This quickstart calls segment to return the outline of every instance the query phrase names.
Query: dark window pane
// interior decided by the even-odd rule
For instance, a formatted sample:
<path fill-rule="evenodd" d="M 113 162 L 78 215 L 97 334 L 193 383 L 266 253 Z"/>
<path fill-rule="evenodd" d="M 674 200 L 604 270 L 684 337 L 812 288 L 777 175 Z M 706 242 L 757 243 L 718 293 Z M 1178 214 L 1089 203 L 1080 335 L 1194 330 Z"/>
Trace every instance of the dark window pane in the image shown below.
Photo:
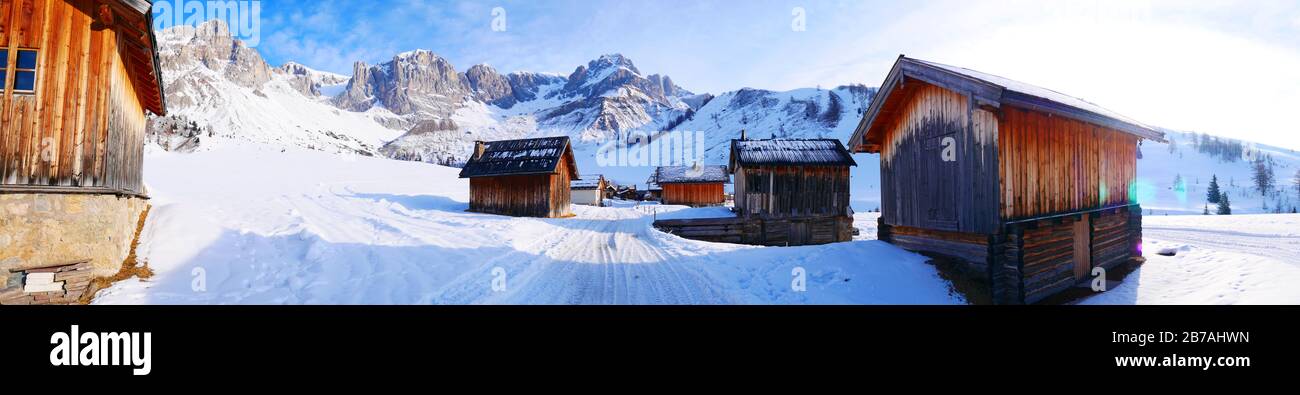
<path fill-rule="evenodd" d="M 21 71 L 15 73 L 15 80 L 14 89 L 17 91 L 33 91 L 35 82 L 35 73 L 30 71 Z"/>
<path fill-rule="evenodd" d="M 2 69 L 0 69 L 0 92 L 2 92 L 6 90 L 4 85 L 2 85 L 6 82 L 7 72 Z"/>
<path fill-rule="evenodd" d="M 18 51 L 17 64 L 17 68 L 24 69 L 35 69 L 36 67 L 37 51 L 27 51 L 21 50 Z"/>
<path fill-rule="evenodd" d="M 0 49 L 0 68 L 5 67 L 7 67 L 8 63 L 8 50 L 6 49 Z"/>

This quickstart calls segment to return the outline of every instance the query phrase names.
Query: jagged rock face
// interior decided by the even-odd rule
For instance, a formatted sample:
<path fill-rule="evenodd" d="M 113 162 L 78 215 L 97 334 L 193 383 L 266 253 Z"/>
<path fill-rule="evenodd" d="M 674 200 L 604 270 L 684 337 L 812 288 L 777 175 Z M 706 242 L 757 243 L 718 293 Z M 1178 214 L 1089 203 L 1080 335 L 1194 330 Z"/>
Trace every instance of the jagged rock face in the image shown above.
<path fill-rule="evenodd" d="M 509 80 L 500 74 L 490 66 L 484 64 L 480 64 L 471 67 L 466 72 L 464 76 L 475 98 L 480 101 L 487 103 L 497 103 L 499 100 L 508 98 L 513 100 L 513 91 Z"/>
<path fill-rule="evenodd" d="M 167 30 L 169 37 L 162 37 L 160 41 L 182 42 L 181 45 L 170 45 L 166 47 L 171 50 L 161 51 L 159 55 L 163 68 L 169 70 L 180 70 L 194 68 L 198 63 L 209 69 L 220 72 L 227 79 L 243 87 L 258 88 L 271 79 L 272 70 L 257 51 L 246 46 L 243 42 L 232 37 L 227 25 L 219 20 L 212 20 L 194 27 L 185 27 Z"/>
<path fill-rule="evenodd" d="M 275 73 L 281 73 L 287 76 L 287 80 L 291 87 L 303 94 L 310 97 L 317 97 L 322 95 L 321 87 L 337 85 L 347 82 L 347 77 L 337 75 L 329 73 L 320 72 L 297 63 L 289 62 L 274 70 Z"/>
<path fill-rule="evenodd" d="M 363 63 L 354 64 L 354 74 L 347 90 L 334 101 L 338 107 L 354 111 L 364 111 L 376 105 L 381 105 L 396 114 L 401 115 L 422 114 L 431 118 L 450 116 L 464 99 L 473 95 L 470 85 L 454 68 L 451 63 L 429 51 L 421 50 L 400 54 L 385 64 L 374 66 L 367 66 Z"/>
<path fill-rule="evenodd" d="M 541 87 L 554 84 L 566 83 L 567 79 L 561 76 L 529 72 L 516 72 L 508 75 L 507 78 L 511 88 L 513 98 L 513 102 L 506 105 L 502 105 L 503 108 L 510 108 L 514 103 L 531 101 L 536 99 Z"/>
<path fill-rule="evenodd" d="M 596 97 L 621 88 L 632 87 L 658 102 L 667 104 L 674 98 L 691 93 L 673 84 L 669 77 L 656 74 L 644 78 L 631 60 L 619 54 L 612 54 L 603 56 L 577 68 L 569 77 L 565 87 L 556 94 L 560 97 Z"/>

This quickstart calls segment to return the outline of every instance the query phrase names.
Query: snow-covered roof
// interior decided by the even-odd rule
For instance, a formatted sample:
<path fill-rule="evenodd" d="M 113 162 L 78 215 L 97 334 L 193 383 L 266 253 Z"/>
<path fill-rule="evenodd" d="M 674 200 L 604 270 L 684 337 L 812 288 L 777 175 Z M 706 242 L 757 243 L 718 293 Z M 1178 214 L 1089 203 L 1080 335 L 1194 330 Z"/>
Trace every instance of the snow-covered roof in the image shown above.
<path fill-rule="evenodd" d="M 768 139 L 766 140 L 733 140 L 731 158 L 734 164 L 749 166 L 772 166 L 779 165 L 802 166 L 857 166 L 851 155 L 839 140 L 833 139 Z"/>
<path fill-rule="evenodd" d="M 705 166 L 678 166 L 658 167 L 653 177 L 656 184 L 692 183 L 725 183 L 730 181 L 726 166 L 709 165 Z"/>
<path fill-rule="evenodd" d="M 599 174 L 585 174 L 581 175 L 581 179 L 571 180 L 571 189 L 595 189 L 600 187 L 600 183 L 603 178 L 603 176 Z"/>
<path fill-rule="evenodd" d="M 460 172 L 460 178 L 555 173 L 559 162 L 571 157 L 569 142 L 568 136 L 555 137 L 485 142 L 483 154 L 471 153 L 470 158 Z M 572 178 L 578 178 L 576 171 L 571 165 L 570 170 Z"/>
<path fill-rule="evenodd" d="M 918 59 L 910 59 L 917 62 L 994 84 L 1002 87 L 1006 90 L 1044 99 L 1080 109 L 1135 125 L 1153 129 L 1137 121 L 1080 98 L 1073 97 L 1053 90 L 970 69 L 942 64 Z"/>
<path fill-rule="evenodd" d="M 876 118 L 880 115 L 892 92 L 901 86 L 904 78 L 918 80 L 970 96 L 977 105 L 989 105 L 995 107 L 1007 105 L 1079 120 L 1118 130 L 1141 138 L 1164 142 L 1163 133 L 1149 126 L 1088 101 L 1049 89 L 970 69 L 900 56 L 868 108 L 848 143 L 860 151 L 875 152 L 881 143 L 871 136 L 879 133 L 874 131 Z"/>

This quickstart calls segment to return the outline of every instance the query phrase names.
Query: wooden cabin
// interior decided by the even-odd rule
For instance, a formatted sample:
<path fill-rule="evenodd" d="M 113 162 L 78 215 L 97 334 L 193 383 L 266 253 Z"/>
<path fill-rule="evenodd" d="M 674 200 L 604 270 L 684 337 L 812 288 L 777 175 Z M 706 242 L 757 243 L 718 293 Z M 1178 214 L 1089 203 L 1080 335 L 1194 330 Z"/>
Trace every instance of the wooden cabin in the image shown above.
<path fill-rule="evenodd" d="M 29 271 L 59 272 L 88 270 L 95 275 L 115 274 L 128 254 L 130 243 L 145 206 L 146 192 L 142 178 L 143 148 L 148 113 L 163 115 L 166 111 L 150 2 L 142 0 L 0 0 L 0 303 L 62 303 L 74 298 L 83 281 L 65 281 L 58 296 L 49 292 L 16 294 L 15 298 L 6 298 L 6 286 Z"/>
<path fill-rule="evenodd" d="M 1111 268 L 1141 255 L 1141 210 L 1134 197 L 1138 145 L 1144 139 L 1163 141 L 1163 133 L 1089 102 L 1052 91 L 981 72 L 900 56 L 849 141 L 855 152 L 880 153 L 882 213 L 879 223 L 879 239 L 914 251 L 958 259 L 970 273 L 988 280 L 995 303 L 1034 303 L 1091 278 L 1093 267 Z"/>
<path fill-rule="evenodd" d="M 707 166 L 698 164 L 694 166 L 679 166 L 657 167 L 652 177 L 655 185 L 661 188 L 661 203 L 671 205 L 682 205 L 696 207 L 718 206 L 725 203 L 725 185 L 731 181 L 725 166 Z"/>
<path fill-rule="evenodd" d="M 503 215 L 551 218 L 572 216 L 571 203 L 571 181 L 579 178 L 573 153 L 568 136 L 485 142 L 476 142 L 474 151 L 460 173 L 460 178 L 470 178 L 470 211 Z"/>
<path fill-rule="evenodd" d="M 850 216 L 849 168 L 857 164 L 840 140 L 828 139 L 794 140 L 788 139 L 747 140 L 749 139 L 732 140 L 730 170 L 735 176 L 734 198 L 736 210 L 742 216 L 785 217 Z"/>
<path fill-rule="evenodd" d="M 0 189 L 9 192 L 65 192 L 143 195 L 142 154 L 147 112 L 166 114 L 149 3 L 137 0 L 0 0 L 0 53 L 3 100 L 0 104 L 3 137 L 0 141 Z"/>
<path fill-rule="evenodd" d="M 790 245 L 822 244 L 852 240 L 852 213 L 850 207 L 850 167 L 857 165 L 843 144 L 836 139 L 783 139 L 749 140 L 742 134 L 742 139 L 732 140 L 729 170 L 735 177 L 734 204 L 735 210 L 742 218 L 759 218 L 764 220 L 765 240 L 761 244 Z"/>
<path fill-rule="evenodd" d="M 604 206 L 604 202 L 607 183 L 603 175 L 597 174 L 582 175 L 580 179 L 572 180 L 570 184 L 571 198 L 573 204 L 587 205 L 600 207 Z"/>

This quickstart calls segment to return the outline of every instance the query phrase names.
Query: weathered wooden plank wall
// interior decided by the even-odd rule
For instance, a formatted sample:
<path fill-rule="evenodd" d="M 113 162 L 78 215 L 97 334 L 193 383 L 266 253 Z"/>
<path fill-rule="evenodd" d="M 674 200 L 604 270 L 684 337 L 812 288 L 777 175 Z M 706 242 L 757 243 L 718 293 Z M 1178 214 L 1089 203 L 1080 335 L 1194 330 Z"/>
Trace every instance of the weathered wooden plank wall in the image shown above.
<path fill-rule="evenodd" d="M 548 195 L 551 175 L 535 175 L 486 177 L 470 178 L 470 211 L 516 216 L 549 217 L 551 210 Z"/>
<path fill-rule="evenodd" d="M 90 0 L 0 0 L 0 46 L 10 50 L 9 67 L 16 63 L 16 51 L 21 48 L 38 50 L 35 94 L 22 94 L 6 90 L 0 103 L 0 186 L 9 189 L 28 187 L 91 187 L 135 194 L 142 194 L 142 151 L 146 117 L 133 81 L 127 70 L 115 29 L 94 29 L 94 3 Z M 10 74 L 5 86 L 11 86 L 14 74 Z"/>
<path fill-rule="evenodd" d="M 912 227 L 972 233 L 995 233 L 1000 223 L 998 216 L 997 170 L 997 117 L 990 112 L 974 107 L 967 96 L 916 80 L 909 79 L 900 104 L 880 118 L 887 125 L 881 149 L 882 216 L 888 224 Z M 944 158 L 945 148 L 953 151 L 950 157 Z"/>
<path fill-rule="evenodd" d="M 724 185 L 721 183 L 690 183 L 688 184 L 662 184 L 663 192 L 662 204 L 683 205 L 695 207 L 722 205 L 725 201 L 724 190 Z"/>
<path fill-rule="evenodd" d="M 1003 107 L 999 131 L 999 146 L 1002 200 L 1001 217 L 1005 219 L 1019 219 L 1130 204 L 1129 190 L 1135 182 L 1137 137 L 1122 132 L 1075 120 L 1012 107 Z"/>
<path fill-rule="evenodd" d="M 484 177 L 470 177 L 470 211 L 513 216 L 540 217 L 563 217 L 571 215 L 570 175 L 567 162 L 562 161 L 556 168 L 559 173 Z"/>
<path fill-rule="evenodd" d="M 849 186 L 849 170 L 847 166 L 761 166 L 757 167 L 740 167 L 736 170 L 735 193 L 735 207 L 744 215 L 785 216 L 794 217 L 803 216 L 848 215 L 850 195 Z"/>
<path fill-rule="evenodd" d="M 770 246 L 785 246 L 818 245 L 852 240 L 852 217 L 844 216 L 810 216 L 808 217 L 740 217 L 697 219 L 663 220 L 654 222 L 654 226 L 661 230 L 684 238 L 707 241 Z"/>
<path fill-rule="evenodd" d="M 549 187 L 547 193 L 550 211 L 547 216 L 552 217 L 564 217 L 572 215 L 571 202 L 571 192 L 570 188 L 572 177 L 571 160 L 561 160 L 556 167 L 556 173 L 549 176 Z M 567 153 L 563 156 L 568 156 L 572 154 Z"/>

